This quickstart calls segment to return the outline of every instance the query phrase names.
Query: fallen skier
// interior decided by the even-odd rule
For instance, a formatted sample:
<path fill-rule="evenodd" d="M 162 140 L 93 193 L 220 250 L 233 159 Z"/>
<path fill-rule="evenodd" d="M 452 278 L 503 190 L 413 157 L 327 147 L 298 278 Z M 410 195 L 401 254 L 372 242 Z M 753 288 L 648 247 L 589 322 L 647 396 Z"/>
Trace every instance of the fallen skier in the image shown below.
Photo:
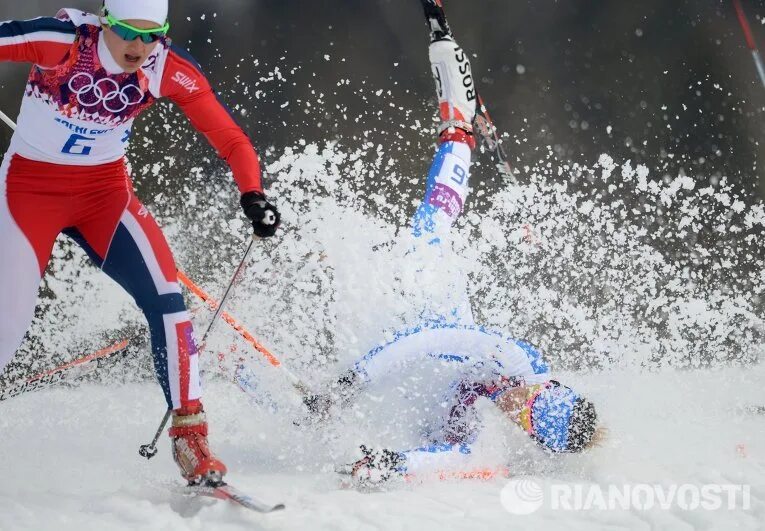
<path fill-rule="evenodd" d="M 387 431 L 394 425 L 419 442 L 416 446 L 399 450 L 362 448 L 363 456 L 355 463 L 339 468 L 363 486 L 375 485 L 410 474 L 421 475 L 448 470 L 464 470 L 483 425 L 476 406 L 481 399 L 493 402 L 507 421 L 518 426 L 549 452 L 581 452 L 596 441 L 598 420 L 594 405 L 577 392 L 553 379 L 540 351 L 528 343 L 475 324 L 466 295 L 455 288 L 459 280 L 444 278 L 442 283 L 459 298 L 446 304 L 434 302 L 423 314 L 423 322 L 416 327 L 396 333 L 394 339 L 371 350 L 325 392 L 303 398 L 311 421 L 344 415 L 349 407 L 364 395 L 374 397 L 388 422 Z M 450 251 L 448 240 L 452 225 L 462 211 L 467 196 L 472 150 L 476 147 L 471 127 L 476 113 L 476 96 L 468 56 L 455 42 L 443 20 L 431 19 L 432 37 L 429 53 L 438 92 L 442 124 L 439 130 L 439 147 L 428 177 L 425 196 L 413 219 L 412 231 L 417 243 L 409 255 L 416 267 L 440 267 L 440 258 Z M 256 384 L 248 385 L 246 373 L 239 373 L 243 390 L 258 393 Z"/>

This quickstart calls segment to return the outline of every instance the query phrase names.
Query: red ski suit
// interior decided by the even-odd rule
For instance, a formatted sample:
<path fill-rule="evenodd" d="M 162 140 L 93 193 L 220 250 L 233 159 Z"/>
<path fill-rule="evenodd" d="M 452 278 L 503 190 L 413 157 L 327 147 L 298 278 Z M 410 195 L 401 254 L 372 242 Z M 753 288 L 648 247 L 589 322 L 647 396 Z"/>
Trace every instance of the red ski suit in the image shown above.
<path fill-rule="evenodd" d="M 250 141 L 217 98 L 199 66 L 188 53 L 163 38 L 138 72 L 131 74 L 122 71 L 107 49 L 98 16 L 75 10 L 62 10 L 57 17 L 0 23 L 0 60 L 33 63 L 15 133 L 0 169 L 0 294 L 0 370 L 12 359 L 33 316 L 38 287 L 57 237 L 62 231 L 80 244 L 96 264 L 130 293 L 147 318 L 151 332 L 154 364 L 170 408 L 197 404 L 201 394 L 198 370 L 198 355 L 191 324 L 177 279 L 175 263 L 165 238 L 149 212 L 135 196 L 125 162 L 125 153 L 134 119 L 162 96 L 174 101 L 229 164 L 240 192 L 262 191 L 259 161 Z"/>

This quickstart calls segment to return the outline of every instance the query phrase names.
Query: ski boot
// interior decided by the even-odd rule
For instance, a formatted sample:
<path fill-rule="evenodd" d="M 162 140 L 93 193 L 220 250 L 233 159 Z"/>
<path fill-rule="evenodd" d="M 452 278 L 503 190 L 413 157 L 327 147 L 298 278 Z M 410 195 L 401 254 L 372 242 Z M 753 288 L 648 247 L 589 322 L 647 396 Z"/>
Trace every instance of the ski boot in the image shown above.
<path fill-rule="evenodd" d="M 404 455 L 387 449 L 374 450 L 362 445 L 360 447 L 363 457 L 354 463 L 340 466 L 336 468 L 336 472 L 340 474 L 350 476 L 352 482 L 355 487 L 364 490 L 375 490 L 396 482 L 402 482 L 405 477 L 405 465 L 406 459 Z"/>
<path fill-rule="evenodd" d="M 218 486 L 223 484 L 223 477 L 227 471 L 226 466 L 214 456 L 209 447 L 207 438 L 208 428 L 205 415 L 201 405 L 193 406 L 187 406 L 173 412 L 172 426 L 169 431 L 172 442 L 173 457 L 180 470 L 183 477 L 192 485 L 199 485 Z"/>
<path fill-rule="evenodd" d="M 450 37 L 432 42 L 429 47 L 429 56 L 439 102 L 439 111 L 442 122 L 438 131 L 441 142 L 450 141 L 458 141 L 467 143 L 471 148 L 475 149 L 475 140 L 473 136 L 473 122 L 475 118 L 478 102 L 477 93 L 473 80 L 470 62 L 467 53 Z"/>

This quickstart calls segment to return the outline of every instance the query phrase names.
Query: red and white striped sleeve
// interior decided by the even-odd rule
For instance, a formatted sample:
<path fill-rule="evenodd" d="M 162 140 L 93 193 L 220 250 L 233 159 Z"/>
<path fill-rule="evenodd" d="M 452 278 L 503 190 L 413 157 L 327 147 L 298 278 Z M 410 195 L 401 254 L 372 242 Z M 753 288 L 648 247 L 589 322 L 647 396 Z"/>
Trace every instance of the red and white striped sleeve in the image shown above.
<path fill-rule="evenodd" d="M 59 64 L 64 60 L 76 37 L 76 26 L 70 21 L 65 21 L 54 18 L 38 18 L 25 21 L 12 21 L 0 22 L 0 61 L 8 61 L 33 63 L 45 68 L 50 68 Z"/>
<path fill-rule="evenodd" d="M 165 62 L 160 91 L 162 96 L 170 98 L 187 116 L 196 130 L 203 134 L 218 153 L 229 165 L 241 194 L 252 191 L 262 192 L 260 163 L 259 158 L 250 140 L 215 94 L 209 82 L 194 59 L 185 50 L 171 45 Z"/>

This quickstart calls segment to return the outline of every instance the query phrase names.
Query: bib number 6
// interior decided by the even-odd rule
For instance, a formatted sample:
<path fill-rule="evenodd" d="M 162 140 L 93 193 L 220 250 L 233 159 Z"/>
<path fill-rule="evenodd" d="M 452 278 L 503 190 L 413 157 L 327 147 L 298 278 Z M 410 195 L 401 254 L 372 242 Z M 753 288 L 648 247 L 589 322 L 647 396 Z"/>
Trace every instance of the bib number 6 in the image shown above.
<path fill-rule="evenodd" d="M 87 156 L 91 153 L 92 147 L 86 143 L 95 141 L 97 139 L 76 134 L 72 134 L 62 149 L 62 153 L 70 155 Z"/>

